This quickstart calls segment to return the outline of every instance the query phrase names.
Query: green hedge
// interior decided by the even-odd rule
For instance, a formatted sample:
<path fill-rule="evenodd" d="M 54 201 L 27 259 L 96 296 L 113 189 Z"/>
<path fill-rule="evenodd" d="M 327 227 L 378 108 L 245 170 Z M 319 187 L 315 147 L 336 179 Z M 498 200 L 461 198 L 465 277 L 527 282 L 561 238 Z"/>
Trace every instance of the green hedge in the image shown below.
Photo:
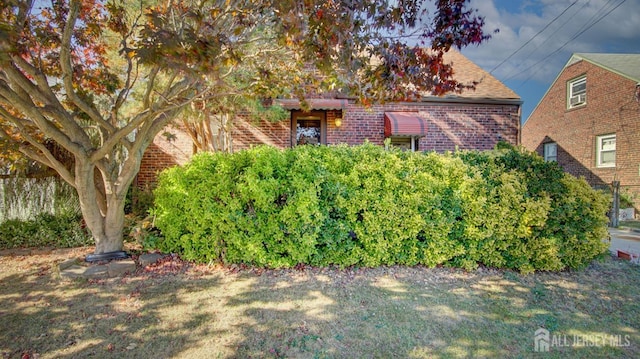
<path fill-rule="evenodd" d="M 81 226 L 82 216 L 73 211 L 62 211 L 56 214 L 45 213 L 37 214 L 33 220 L 20 220 L 16 219 L 8 220 L 0 224 L 0 249 L 18 248 L 27 247 L 45 247 L 68 248 L 89 245 L 93 243 L 93 241 L 87 230 Z"/>
<path fill-rule="evenodd" d="M 555 164 L 544 162 L 539 156 L 512 147 L 486 152 L 462 152 L 444 155 L 389 151 L 377 146 L 367 144 L 357 147 L 326 147 L 300 146 L 289 150 L 261 147 L 233 154 L 199 154 L 186 166 L 169 169 L 161 174 L 155 194 L 156 223 L 164 235 L 157 245 L 163 251 L 182 253 L 189 260 L 250 264 L 269 267 L 290 267 L 298 264 L 351 266 L 408 265 L 450 265 L 471 269 L 480 264 L 494 267 L 513 268 L 525 272 L 581 267 L 605 250 L 607 199 L 590 188 L 586 182 L 564 174 Z"/>

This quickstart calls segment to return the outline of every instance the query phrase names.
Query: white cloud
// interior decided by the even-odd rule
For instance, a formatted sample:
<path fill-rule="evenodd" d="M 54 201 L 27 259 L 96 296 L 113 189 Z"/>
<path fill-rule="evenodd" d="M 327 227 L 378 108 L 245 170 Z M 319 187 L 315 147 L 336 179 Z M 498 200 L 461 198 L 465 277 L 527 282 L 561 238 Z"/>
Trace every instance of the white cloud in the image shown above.
<path fill-rule="evenodd" d="M 552 24 L 533 40 L 532 37 L 559 16 L 574 0 L 556 0 L 522 1 L 518 4 L 510 0 L 470 0 L 470 6 L 479 10 L 478 14 L 485 17 L 485 31 L 490 32 L 497 27 L 500 31 L 487 42 L 477 47 L 472 47 L 462 50 L 469 58 L 487 70 L 491 70 L 524 44 L 531 40 L 526 46 L 493 72 L 495 76 L 504 81 L 508 79 L 525 81 L 529 79 L 547 83 L 553 80 L 573 52 L 619 52 L 640 53 L 640 0 L 579 0 Z M 575 39 L 571 39 L 621 2 L 620 6 Z"/>

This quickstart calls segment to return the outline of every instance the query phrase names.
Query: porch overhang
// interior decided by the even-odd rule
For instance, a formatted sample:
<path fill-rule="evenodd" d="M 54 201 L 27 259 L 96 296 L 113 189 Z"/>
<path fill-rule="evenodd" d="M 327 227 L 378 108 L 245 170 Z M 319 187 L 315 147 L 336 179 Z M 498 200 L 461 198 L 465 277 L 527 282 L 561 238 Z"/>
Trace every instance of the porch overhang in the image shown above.
<path fill-rule="evenodd" d="M 348 100 L 344 99 L 304 99 L 310 107 L 309 110 L 342 110 L 346 108 L 348 104 Z M 298 110 L 302 109 L 302 105 L 300 100 L 296 99 L 275 99 L 274 102 L 279 105 L 288 110 Z"/>
<path fill-rule="evenodd" d="M 384 112 L 384 134 L 385 138 L 393 136 L 422 137 L 427 134 L 427 121 L 417 115 L 419 114 L 415 112 Z"/>

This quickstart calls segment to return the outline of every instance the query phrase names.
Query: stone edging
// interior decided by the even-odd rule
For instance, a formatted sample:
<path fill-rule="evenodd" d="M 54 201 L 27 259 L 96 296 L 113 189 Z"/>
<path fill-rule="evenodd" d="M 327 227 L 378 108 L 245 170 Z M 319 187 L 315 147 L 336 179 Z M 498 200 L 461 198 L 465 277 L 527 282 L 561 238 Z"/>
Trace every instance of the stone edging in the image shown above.
<path fill-rule="evenodd" d="M 90 279 L 103 278 L 120 277 L 135 271 L 138 266 L 143 267 L 156 262 L 166 256 L 158 253 L 146 253 L 139 256 L 137 262 L 132 259 L 128 259 L 108 262 L 103 264 L 89 264 L 78 258 L 67 260 L 59 263 L 57 267 L 62 278 L 72 279 L 77 278 L 85 278 Z"/>

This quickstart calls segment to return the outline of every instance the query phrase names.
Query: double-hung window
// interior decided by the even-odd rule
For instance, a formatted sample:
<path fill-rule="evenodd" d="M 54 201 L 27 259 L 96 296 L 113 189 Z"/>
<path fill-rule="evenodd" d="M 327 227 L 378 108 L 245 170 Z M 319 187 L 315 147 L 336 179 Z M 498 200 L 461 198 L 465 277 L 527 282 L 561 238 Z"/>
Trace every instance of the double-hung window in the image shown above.
<path fill-rule="evenodd" d="M 567 91 L 568 93 L 568 97 L 567 108 L 570 109 L 581 106 L 586 104 L 586 78 L 585 76 L 572 80 L 568 82 L 568 87 Z"/>
<path fill-rule="evenodd" d="M 551 143 L 545 143 L 544 146 L 544 157 L 545 161 L 548 161 L 557 162 L 557 143 L 553 142 L 549 142 Z"/>
<path fill-rule="evenodd" d="M 610 134 L 596 137 L 596 166 L 604 168 L 609 167 L 615 167 L 616 163 L 616 134 Z"/>

